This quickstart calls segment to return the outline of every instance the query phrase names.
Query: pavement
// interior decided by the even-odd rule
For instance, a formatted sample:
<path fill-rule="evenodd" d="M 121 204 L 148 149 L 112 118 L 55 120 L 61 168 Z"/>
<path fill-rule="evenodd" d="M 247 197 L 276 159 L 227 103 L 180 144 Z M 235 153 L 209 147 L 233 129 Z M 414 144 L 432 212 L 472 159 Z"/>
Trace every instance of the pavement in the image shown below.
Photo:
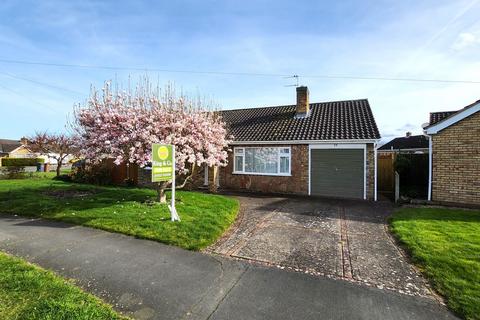
<path fill-rule="evenodd" d="M 219 241 L 207 249 L 208 252 L 310 274 L 346 280 L 410 295 L 437 298 L 422 275 L 409 262 L 406 256 L 397 245 L 387 229 L 386 220 L 393 210 L 390 202 L 376 202 L 356 200 L 296 197 L 279 197 L 240 194 L 234 194 L 241 202 L 241 213 L 235 224 Z"/>
<path fill-rule="evenodd" d="M 188 251 L 155 242 L 57 222 L 0 215 L 0 250 L 23 258 L 71 279 L 86 290 L 102 298 L 117 310 L 136 319 L 456 319 L 444 306 L 431 299 L 411 296 L 364 286 L 349 282 L 265 267 L 220 256 Z"/>

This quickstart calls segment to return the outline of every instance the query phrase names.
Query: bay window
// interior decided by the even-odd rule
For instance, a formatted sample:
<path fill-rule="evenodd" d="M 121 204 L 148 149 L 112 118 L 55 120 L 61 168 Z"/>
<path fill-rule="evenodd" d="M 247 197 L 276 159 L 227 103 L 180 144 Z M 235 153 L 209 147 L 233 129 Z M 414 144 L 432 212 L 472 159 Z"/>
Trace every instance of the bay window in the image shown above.
<path fill-rule="evenodd" d="M 246 174 L 277 175 L 290 175 L 291 171 L 291 151 L 290 147 L 234 147 L 234 173 Z"/>

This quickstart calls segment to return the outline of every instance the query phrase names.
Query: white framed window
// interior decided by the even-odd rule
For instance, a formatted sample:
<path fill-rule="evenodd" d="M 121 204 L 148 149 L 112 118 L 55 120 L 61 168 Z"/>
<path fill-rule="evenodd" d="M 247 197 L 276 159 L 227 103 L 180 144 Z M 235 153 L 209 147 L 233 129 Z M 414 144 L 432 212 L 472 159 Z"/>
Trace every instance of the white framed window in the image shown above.
<path fill-rule="evenodd" d="M 239 174 L 273 175 L 287 176 L 291 175 L 291 147 L 234 147 L 234 173 Z"/>

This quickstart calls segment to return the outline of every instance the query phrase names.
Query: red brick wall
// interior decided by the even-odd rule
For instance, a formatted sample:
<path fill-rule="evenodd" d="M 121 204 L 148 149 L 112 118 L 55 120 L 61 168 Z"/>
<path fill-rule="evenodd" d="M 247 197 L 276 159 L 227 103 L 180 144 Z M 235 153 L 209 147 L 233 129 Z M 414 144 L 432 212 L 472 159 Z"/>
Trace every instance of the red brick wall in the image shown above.
<path fill-rule="evenodd" d="M 233 152 L 229 154 L 229 161 L 228 166 L 220 169 L 220 186 L 224 188 L 242 190 L 277 193 L 308 194 L 308 145 L 291 145 L 291 176 L 287 177 L 279 176 L 253 175 L 233 174 Z M 367 144 L 367 199 L 373 200 L 374 196 L 374 153 L 373 144 Z"/>
<path fill-rule="evenodd" d="M 308 160 L 309 156 L 308 151 L 308 145 L 282 145 L 285 147 L 291 147 L 291 176 L 245 175 L 247 174 L 233 174 L 233 152 L 229 153 L 228 162 L 228 166 L 220 168 L 219 172 L 220 180 L 220 187 L 226 189 L 250 191 L 258 192 L 275 193 L 308 194 Z M 367 199 L 374 200 L 374 155 L 373 144 L 367 144 Z M 204 169 L 200 167 L 193 181 L 197 181 L 192 188 L 197 188 L 203 186 L 204 176 Z M 283 147 L 280 145 L 274 145 L 277 147 Z M 247 147 L 250 145 L 245 145 L 242 147 Z M 272 145 L 264 145 L 267 147 Z"/>
<path fill-rule="evenodd" d="M 227 166 L 220 169 L 220 187 L 228 189 L 243 190 L 263 192 L 274 193 L 308 194 L 308 145 L 284 145 L 283 147 L 291 147 L 291 176 L 248 175 L 242 174 L 233 174 L 233 151 L 229 154 Z M 275 147 L 282 147 L 281 145 L 275 145 Z"/>
<path fill-rule="evenodd" d="M 368 200 L 372 200 L 374 199 L 374 195 L 375 189 L 374 191 L 375 172 L 374 153 L 374 149 L 373 144 L 367 144 L 367 155 L 366 168 L 367 172 L 366 177 L 367 185 L 366 192 L 367 198 Z"/>
<path fill-rule="evenodd" d="M 437 201 L 476 205 L 480 205 L 480 112 L 470 116 L 432 136 L 433 158 L 432 200 Z"/>

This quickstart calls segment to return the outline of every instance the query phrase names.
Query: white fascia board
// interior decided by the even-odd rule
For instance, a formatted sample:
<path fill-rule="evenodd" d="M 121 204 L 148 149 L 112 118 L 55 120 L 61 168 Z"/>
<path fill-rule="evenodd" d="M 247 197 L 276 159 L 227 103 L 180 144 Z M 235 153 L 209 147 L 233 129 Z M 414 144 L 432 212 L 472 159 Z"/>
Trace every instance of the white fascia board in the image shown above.
<path fill-rule="evenodd" d="M 9 152 L 9 154 L 15 153 L 16 152 L 22 149 L 27 149 L 25 150 L 29 151 L 32 155 L 33 153 L 29 148 L 24 145 L 22 145 Z"/>
<path fill-rule="evenodd" d="M 309 149 L 366 149 L 366 143 L 322 143 L 318 144 L 311 144 L 309 145 Z"/>
<path fill-rule="evenodd" d="M 232 145 L 275 145 L 298 144 L 343 144 L 347 143 L 351 144 L 357 143 L 361 144 L 370 143 L 375 143 L 379 140 L 373 139 L 345 139 L 343 140 L 296 140 L 274 141 L 234 141 L 229 144 Z"/>
<path fill-rule="evenodd" d="M 20 150 L 23 146 L 24 145 L 20 146 L 16 148 L 9 152 L 8 151 L 9 155 L 14 153 Z"/>
<path fill-rule="evenodd" d="M 436 134 L 440 131 L 454 124 L 475 113 L 480 111 L 480 102 L 478 102 L 478 103 L 450 117 L 445 120 L 431 126 L 426 129 L 426 133 L 427 135 Z"/>

